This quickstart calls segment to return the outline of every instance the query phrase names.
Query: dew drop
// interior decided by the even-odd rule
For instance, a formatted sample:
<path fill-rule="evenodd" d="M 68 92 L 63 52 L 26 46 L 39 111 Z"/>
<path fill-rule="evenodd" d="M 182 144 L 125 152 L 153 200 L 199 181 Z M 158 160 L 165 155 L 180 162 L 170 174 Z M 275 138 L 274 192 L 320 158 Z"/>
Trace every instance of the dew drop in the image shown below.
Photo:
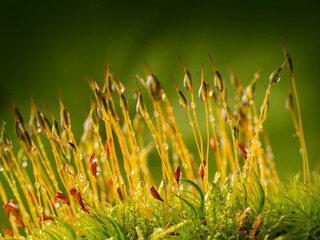
<path fill-rule="evenodd" d="M 37 180 L 35 183 L 35 186 L 38 190 L 40 188 L 40 184 Z"/>
<path fill-rule="evenodd" d="M 45 187 L 41 187 L 41 192 L 44 193 L 46 192 L 46 188 Z"/>
<path fill-rule="evenodd" d="M 257 147 L 260 147 L 262 145 L 261 142 L 262 141 L 258 141 L 257 143 Z"/>
<path fill-rule="evenodd" d="M 140 150 L 139 146 L 136 146 L 135 150 L 137 151 L 135 152 L 139 152 Z"/>
<path fill-rule="evenodd" d="M 71 169 L 67 166 L 66 167 L 67 174 L 68 173 L 71 175 L 73 175 L 73 173 Z"/>
<path fill-rule="evenodd" d="M 1 166 L 0 171 L 1 172 L 4 170 Z"/>
<path fill-rule="evenodd" d="M 83 182 L 84 179 L 82 174 L 80 173 L 79 172 L 79 176 L 78 176 L 81 182 Z"/>
<path fill-rule="evenodd" d="M 222 138 L 220 140 L 220 145 L 222 148 L 225 144 L 225 140 L 226 139 Z"/>
<path fill-rule="evenodd" d="M 159 117 L 159 112 L 155 110 L 154 113 L 154 117 L 157 117 L 155 118 Z"/>
<path fill-rule="evenodd" d="M 169 145 L 167 143 L 163 143 L 163 147 L 166 151 L 167 150 L 169 149 Z"/>
<path fill-rule="evenodd" d="M 27 166 L 27 161 L 24 160 L 22 164 L 22 165 L 25 169 Z"/>

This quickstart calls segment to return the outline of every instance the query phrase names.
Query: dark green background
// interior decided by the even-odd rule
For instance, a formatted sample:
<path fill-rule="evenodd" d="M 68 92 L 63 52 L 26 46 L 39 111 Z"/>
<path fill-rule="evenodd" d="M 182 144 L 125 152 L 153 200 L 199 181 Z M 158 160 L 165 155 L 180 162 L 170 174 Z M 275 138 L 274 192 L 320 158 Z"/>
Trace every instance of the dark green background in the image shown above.
<path fill-rule="evenodd" d="M 297 85 L 300 98 L 305 134 L 311 169 L 315 168 L 320 159 L 319 148 L 319 85 L 320 27 L 319 3 L 308 1 L 297 2 L 293 1 L 246 1 L 238 2 L 224 1 L 218 2 L 204 1 L 166 2 L 160 3 L 139 1 L 134 3 L 90 1 L 90 4 L 79 1 L 65 2 L 45 1 L 11 2 L 0 4 L 0 119 L 7 122 L 8 135 L 13 139 L 13 118 L 9 97 L 10 93 L 27 121 L 29 117 L 31 95 L 44 106 L 48 104 L 58 117 L 58 90 L 61 90 L 66 107 L 71 114 L 72 128 L 77 138 L 81 136 L 83 122 L 90 106 L 89 95 L 90 89 L 82 73 L 92 73 L 96 80 L 102 80 L 106 60 L 110 61 L 111 70 L 129 87 L 134 88 L 134 74 L 144 75 L 143 65 L 146 60 L 163 85 L 175 107 L 180 129 L 186 130 L 184 134 L 189 146 L 193 144 L 192 133 L 184 113 L 178 106 L 176 93 L 167 75 L 172 74 L 181 87 L 183 72 L 177 56 L 182 56 L 198 86 L 201 64 L 205 64 L 206 74 L 212 83 L 212 72 L 206 53 L 211 53 L 224 78 L 228 78 L 227 65 L 242 77 L 242 81 L 246 84 L 250 82 L 256 69 L 261 68 L 261 77 L 257 86 L 258 104 L 261 103 L 264 87 L 271 72 L 283 62 L 283 54 L 280 41 L 285 39 L 295 67 Z M 298 140 L 292 136 L 294 131 L 290 116 L 284 107 L 289 77 L 286 69 L 279 83 L 272 90 L 269 117 L 266 123 L 273 146 L 277 168 L 283 177 L 302 169 L 302 159 L 299 153 Z M 129 89 L 126 93 L 133 109 L 135 104 Z M 198 111 L 203 112 L 203 107 L 199 104 Z"/>

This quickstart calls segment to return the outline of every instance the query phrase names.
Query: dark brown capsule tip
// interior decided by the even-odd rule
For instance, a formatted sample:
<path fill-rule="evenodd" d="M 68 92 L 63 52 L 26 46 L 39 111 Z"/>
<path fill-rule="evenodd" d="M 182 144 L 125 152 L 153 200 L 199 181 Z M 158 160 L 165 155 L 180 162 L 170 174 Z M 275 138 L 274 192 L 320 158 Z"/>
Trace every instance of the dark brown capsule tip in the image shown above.
<path fill-rule="evenodd" d="M 65 204 L 70 205 L 68 198 L 62 193 L 60 192 L 58 192 L 55 194 L 54 201 L 56 201 L 56 199 L 59 199 L 65 202 Z"/>
<path fill-rule="evenodd" d="M 284 41 L 282 41 L 282 44 L 284 52 L 284 57 L 289 59 L 287 61 L 287 66 L 289 70 L 291 76 L 293 76 L 294 72 L 293 67 L 291 56 L 288 54 L 286 46 L 286 42 Z"/>
<path fill-rule="evenodd" d="M 219 72 L 216 70 L 215 73 L 214 82 L 217 89 L 221 92 L 223 91 L 223 83 L 222 78 Z"/>
<path fill-rule="evenodd" d="M 90 171 L 92 175 L 96 178 L 97 178 L 98 170 L 98 166 L 96 161 L 95 161 L 91 164 L 90 169 Z"/>
<path fill-rule="evenodd" d="M 185 75 L 183 84 L 186 89 L 190 92 L 192 92 L 193 88 L 191 77 L 190 73 L 187 71 Z"/>
<path fill-rule="evenodd" d="M 158 192 L 154 187 L 153 185 L 150 189 L 152 196 L 156 199 L 163 202 L 163 200 Z"/>
<path fill-rule="evenodd" d="M 207 100 L 206 87 L 205 83 L 203 83 L 200 88 L 198 94 L 199 97 L 202 102 L 206 102 Z"/>
<path fill-rule="evenodd" d="M 13 216 L 13 219 L 17 226 L 20 227 L 25 227 L 25 225 L 22 220 L 19 216 Z"/>
<path fill-rule="evenodd" d="M 124 95 L 121 93 L 120 96 L 120 104 L 121 108 L 125 111 L 128 111 L 128 103 Z"/>
<path fill-rule="evenodd" d="M 15 106 L 14 109 L 14 115 L 17 121 L 19 121 L 22 125 L 24 122 L 22 116 L 19 111 Z"/>
<path fill-rule="evenodd" d="M 146 85 L 150 92 L 152 100 L 154 101 L 158 101 L 161 100 L 161 94 L 163 90 L 161 85 L 159 81 L 157 79 L 153 74 L 147 76 L 147 80 Z"/>
<path fill-rule="evenodd" d="M 3 224 L 2 228 L 3 232 L 7 235 L 11 237 L 14 237 L 13 231 L 5 226 Z"/>
<path fill-rule="evenodd" d="M 203 180 L 205 171 L 206 163 L 207 162 L 203 161 L 202 162 L 200 165 L 199 170 L 199 174 L 203 182 Z"/>
<path fill-rule="evenodd" d="M 175 170 L 174 174 L 176 182 L 179 184 L 180 179 L 181 175 L 181 170 L 179 166 L 177 166 L 177 168 Z"/>
<path fill-rule="evenodd" d="M 233 134 L 235 139 L 238 139 L 239 137 L 239 129 L 236 124 L 233 128 Z"/>
<path fill-rule="evenodd" d="M 210 140 L 210 144 L 211 148 L 215 151 L 217 149 L 217 145 L 215 140 L 214 137 L 211 137 Z"/>
<path fill-rule="evenodd" d="M 117 190 L 118 195 L 121 201 L 123 201 L 124 200 L 121 189 L 122 188 L 118 187 Z"/>
<path fill-rule="evenodd" d="M 280 66 L 279 68 L 278 68 L 273 72 L 271 74 L 269 78 L 271 84 L 274 84 L 279 82 L 280 80 L 280 73 L 282 69 Z"/>
<path fill-rule="evenodd" d="M 238 145 L 241 153 L 244 158 L 247 159 L 247 151 L 244 145 L 242 145 L 244 144 L 240 142 Z"/>
<path fill-rule="evenodd" d="M 52 217 L 43 215 L 43 216 L 38 217 L 38 222 L 41 222 L 43 218 L 43 222 L 44 221 L 54 220 Z"/>
<path fill-rule="evenodd" d="M 146 111 L 145 106 L 143 101 L 142 96 L 140 92 L 140 90 L 137 91 L 139 91 L 138 94 L 138 99 L 136 107 L 136 111 L 139 115 L 144 116 Z"/>
<path fill-rule="evenodd" d="M 76 149 L 75 145 L 71 142 L 69 140 L 68 145 L 68 147 L 70 151 L 74 152 Z"/>

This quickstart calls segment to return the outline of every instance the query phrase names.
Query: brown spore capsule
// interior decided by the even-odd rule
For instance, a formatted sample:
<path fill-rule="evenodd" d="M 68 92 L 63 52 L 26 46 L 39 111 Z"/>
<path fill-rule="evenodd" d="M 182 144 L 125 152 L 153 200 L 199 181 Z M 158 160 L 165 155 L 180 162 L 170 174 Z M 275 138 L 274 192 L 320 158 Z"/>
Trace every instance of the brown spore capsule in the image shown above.
<path fill-rule="evenodd" d="M 204 65 L 202 65 L 202 71 L 201 80 L 201 84 L 199 90 L 198 95 L 202 102 L 206 103 L 207 101 L 207 96 L 208 94 L 207 87 L 206 83 L 204 79 Z"/>
<path fill-rule="evenodd" d="M 175 179 L 177 183 L 178 185 L 180 180 L 181 174 L 181 170 L 179 166 L 177 166 L 174 173 Z"/>
<path fill-rule="evenodd" d="M 243 146 L 243 142 L 242 144 L 240 141 L 238 145 L 241 153 L 244 158 L 247 159 L 247 151 L 244 145 Z"/>
<path fill-rule="evenodd" d="M 211 137 L 210 140 L 210 145 L 213 150 L 216 151 L 217 147 L 216 141 L 215 141 L 214 137 Z"/>
<path fill-rule="evenodd" d="M 98 166 L 96 161 L 94 161 L 90 166 L 90 171 L 92 175 L 96 178 L 97 178 L 98 170 Z"/>
<path fill-rule="evenodd" d="M 153 185 L 150 189 L 152 196 L 156 199 L 163 202 L 163 200 L 158 192 L 154 187 Z"/>
<path fill-rule="evenodd" d="M 204 161 L 203 160 L 199 167 L 199 174 L 203 182 L 205 172 L 206 162 Z"/>
<path fill-rule="evenodd" d="M 124 200 L 121 189 L 119 186 L 117 189 L 117 193 L 121 201 L 123 201 Z"/>
<path fill-rule="evenodd" d="M 65 204 L 70 205 L 68 198 L 62 193 L 61 192 L 57 192 L 54 197 L 54 201 L 58 200 L 56 199 L 62 200 Z"/>

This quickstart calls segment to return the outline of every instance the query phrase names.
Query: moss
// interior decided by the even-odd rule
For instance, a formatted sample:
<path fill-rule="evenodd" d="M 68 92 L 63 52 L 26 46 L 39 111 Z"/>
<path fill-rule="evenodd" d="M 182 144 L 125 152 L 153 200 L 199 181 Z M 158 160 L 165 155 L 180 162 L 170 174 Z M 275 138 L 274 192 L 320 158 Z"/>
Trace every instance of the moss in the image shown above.
<path fill-rule="evenodd" d="M 14 103 L 15 128 L 21 147 L 18 156 L 13 155 L 13 147 L 5 132 L 5 125 L 1 125 L 1 141 L 0 161 L 2 173 L 15 198 L 9 200 L 1 182 L 0 192 L 11 227 L 3 226 L 4 238 L 16 237 L 38 239 L 226 239 L 316 239 L 320 233 L 320 179 L 318 175 L 310 176 L 297 92 L 295 88 L 291 59 L 284 45 L 286 61 L 271 74 L 259 114 L 254 99 L 255 84 L 258 79 L 258 72 L 247 88 L 231 73 L 232 82 L 235 88 L 234 111 L 228 105 L 224 81 L 210 57 L 214 72 L 217 94 L 205 77 L 203 66 L 199 95 L 205 108 L 206 134 L 202 135 L 199 126 L 203 121 L 203 116 L 197 116 L 194 97 L 194 86 L 189 72 L 181 59 L 185 75 L 184 82 L 188 95 L 184 95 L 176 82 L 171 77 L 178 94 L 178 100 L 185 111 L 189 124 L 177 122 L 167 95 L 148 65 L 146 65 L 146 79 L 136 76 L 138 101 L 136 106 L 137 116 L 131 117 L 130 104 L 126 99 L 124 85 L 107 69 L 102 88 L 91 76 L 86 77 L 96 99 L 91 101 L 91 109 L 84 126 L 84 132 L 80 141 L 76 141 L 73 135 L 69 112 L 59 92 L 61 131 L 54 116 L 48 107 L 53 124 L 46 118 L 44 109 L 38 110 L 33 100 L 29 127 L 25 122 Z M 291 76 L 289 87 L 290 106 L 289 111 L 297 131 L 303 159 L 303 180 L 293 176 L 290 185 L 281 183 L 276 172 L 267 132 L 263 125 L 268 115 L 270 91 L 279 78 L 287 59 Z M 190 124 L 198 153 L 192 153 L 187 147 L 179 129 L 184 128 Z M 149 169 L 148 161 L 161 161 L 162 183 L 157 187 L 152 173 Z M 214 161 L 218 171 L 212 181 L 208 173 Z M 25 170 L 28 162 L 32 164 L 33 174 Z M 145 102 L 150 103 L 154 116 L 150 115 Z M 140 85 L 145 87 L 150 99 L 140 90 Z M 51 147 L 43 147 L 44 140 Z M 297 114 L 293 107 L 294 102 L 297 106 Z M 157 154 L 152 153 L 153 148 Z"/>

